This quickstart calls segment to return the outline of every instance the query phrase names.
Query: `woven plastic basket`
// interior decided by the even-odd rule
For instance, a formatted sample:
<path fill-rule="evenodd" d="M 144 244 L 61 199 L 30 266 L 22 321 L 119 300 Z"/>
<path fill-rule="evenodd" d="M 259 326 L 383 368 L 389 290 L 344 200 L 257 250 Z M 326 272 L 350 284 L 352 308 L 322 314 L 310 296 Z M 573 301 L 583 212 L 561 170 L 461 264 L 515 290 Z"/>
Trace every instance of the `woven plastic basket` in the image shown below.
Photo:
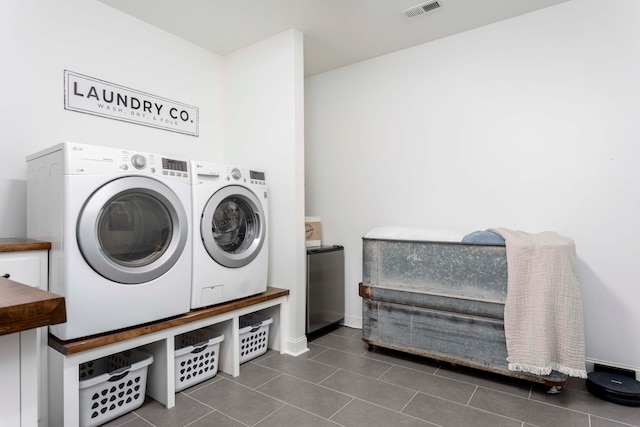
<path fill-rule="evenodd" d="M 273 321 L 271 317 L 258 313 L 254 313 L 247 315 L 240 317 L 239 343 L 240 345 L 240 363 L 243 363 L 263 354 L 267 351 L 268 345 L 269 326 Z"/>
<path fill-rule="evenodd" d="M 224 336 L 209 328 L 204 328 L 180 335 L 175 337 L 175 388 L 177 392 L 215 376 L 218 369 L 220 343 L 224 340 Z"/>
<path fill-rule="evenodd" d="M 140 350 L 133 349 L 81 364 L 79 370 L 79 385 L 80 427 L 94 427 L 116 418 L 141 406 L 145 397 L 148 366 L 153 362 L 153 355 Z"/>

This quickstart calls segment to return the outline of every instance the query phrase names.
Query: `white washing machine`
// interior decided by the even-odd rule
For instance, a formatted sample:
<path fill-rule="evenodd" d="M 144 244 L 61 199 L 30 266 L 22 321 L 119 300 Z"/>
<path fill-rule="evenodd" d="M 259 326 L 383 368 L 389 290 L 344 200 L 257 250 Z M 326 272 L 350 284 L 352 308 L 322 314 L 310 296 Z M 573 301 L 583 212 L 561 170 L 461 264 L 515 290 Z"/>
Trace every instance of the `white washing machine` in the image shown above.
<path fill-rule="evenodd" d="M 49 290 L 65 297 L 68 322 L 50 327 L 51 332 L 60 339 L 67 340 L 112 331 L 181 314 L 190 311 L 191 267 L 191 194 L 189 162 L 151 153 L 141 153 L 131 150 L 72 143 L 64 143 L 27 157 L 28 172 L 27 195 L 27 233 L 29 238 L 50 241 Z"/>
<path fill-rule="evenodd" d="M 267 193 L 265 173 L 223 164 L 205 162 L 191 161 L 192 175 L 193 217 L 193 244 L 192 309 L 220 303 L 256 294 L 265 291 L 267 287 L 268 273 Z"/>

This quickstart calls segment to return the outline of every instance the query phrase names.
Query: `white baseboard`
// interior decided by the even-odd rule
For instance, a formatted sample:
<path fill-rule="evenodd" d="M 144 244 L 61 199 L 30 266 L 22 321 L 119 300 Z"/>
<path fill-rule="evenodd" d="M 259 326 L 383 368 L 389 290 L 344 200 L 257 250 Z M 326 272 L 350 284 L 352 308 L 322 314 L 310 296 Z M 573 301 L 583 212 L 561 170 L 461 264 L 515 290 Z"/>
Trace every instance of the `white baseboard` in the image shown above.
<path fill-rule="evenodd" d="M 353 316 L 349 316 L 345 315 L 343 322 L 343 325 L 347 327 L 358 329 L 362 329 L 362 319 L 361 317 Z"/>
<path fill-rule="evenodd" d="M 293 356 L 298 356 L 308 351 L 307 340 L 306 335 L 298 338 L 285 338 L 285 346 L 284 353 Z"/>

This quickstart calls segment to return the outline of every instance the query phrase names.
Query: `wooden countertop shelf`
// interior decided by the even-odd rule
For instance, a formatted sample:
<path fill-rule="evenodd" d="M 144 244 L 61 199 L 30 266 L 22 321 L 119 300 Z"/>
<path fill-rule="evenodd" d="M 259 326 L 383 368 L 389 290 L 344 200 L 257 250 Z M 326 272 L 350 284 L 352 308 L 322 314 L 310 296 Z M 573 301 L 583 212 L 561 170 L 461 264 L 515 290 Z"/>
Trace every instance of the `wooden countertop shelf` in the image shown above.
<path fill-rule="evenodd" d="M 51 250 L 51 243 L 49 242 L 40 241 L 28 239 L 14 238 L 0 238 L 0 252 L 16 252 L 20 251 L 43 250 Z"/>
<path fill-rule="evenodd" d="M 66 322 L 66 313 L 64 297 L 10 280 L 0 276 L 0 335 L 24 331 L 30 329 Z"/>
<path fill-rule="evenodd" d="M 265 292 L 249 297 L 191 311 L 185 314 L 167 319 L 109 333 L 67 341 L 63 341 L 50 334 L 49 339 L 49 346 L 64 355 L 71 355 L 110 344 L 138 337 L 144 335 L 182 325 L 199 320 L 211 317 L 281 297 L 289 295 L 290 291 L 286 289 L 268 287 Z"/>

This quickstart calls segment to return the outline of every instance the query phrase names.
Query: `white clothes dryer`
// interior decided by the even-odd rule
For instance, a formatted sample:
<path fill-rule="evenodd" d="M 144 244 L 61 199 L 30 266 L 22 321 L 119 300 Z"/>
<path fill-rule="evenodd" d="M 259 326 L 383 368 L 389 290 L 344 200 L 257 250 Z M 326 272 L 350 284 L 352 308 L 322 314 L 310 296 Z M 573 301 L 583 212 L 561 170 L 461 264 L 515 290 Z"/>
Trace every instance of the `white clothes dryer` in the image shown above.
<path fill-rule="evenodd" d="M 28 172 L 27 195 L 27 233 L 29 238 L 50 241 L 49 290 L 65 297 L 68 322 L 50 327 L 52 333 L 63 341 L 111 331 L 182 314 L 190 310 L 191 260 L 191 195 L 189 162 L 151 153 L 141 153 L 131 150 L 73 143 L 64 143 L 27 157 Z"/>
<path fill-rule="evenodd" d="M 267 215 L 268 203 L 265 173 L 238 167 L 216 163 L 191 161 L 192 181 L 193 219 L 194 231 L 193 235 L 192 308 L 196 308 L 220 303 L 260 293 L 266 290 L 268 277 L 268 248 Z"/>

